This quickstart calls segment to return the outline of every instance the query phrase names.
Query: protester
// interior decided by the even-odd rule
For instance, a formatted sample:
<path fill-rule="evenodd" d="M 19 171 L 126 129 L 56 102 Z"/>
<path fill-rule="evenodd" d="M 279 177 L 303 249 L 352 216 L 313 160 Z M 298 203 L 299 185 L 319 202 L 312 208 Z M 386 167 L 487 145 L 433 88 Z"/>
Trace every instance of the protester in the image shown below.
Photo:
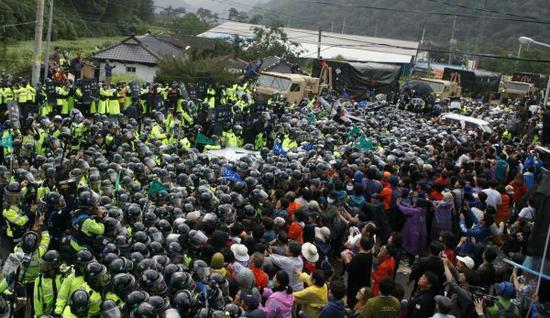
<path fill-rule="evenodd" d="M 544 307 L 547 286 L 544 280 L 537 294 L 537 278 L 527 271 L 521 272 L 501 263 L 504 257 L 521 263 L 540 242 L 531 242 L 544 220 L 541 161 L 533 150 L 539 119 L 535 114 L 526 138 L 510 138 L 501 124 L 492 124 L 493 133 L 441 122 L 427 110 L 414 113 L 389 104 L 383 111 L 364 111 L 345 98 L 335 99 L 336 116 L 321 102 L 290 108 L 283 99 L 274 98 L 268 106 L 256 102 L 249 82 L 239 82 L 232 86 L 165 83 L 110 83 L 116 65 L 105 63 L 106 83 L 84 80 L 70 82 L 61 74 L 36 89 L 22 79 L 0 83 L 0 107 L 17 100 L 22 108 L 22 117 L 1 114 L 0 191 L 3 201 L 1 246 L 10 253 L 4 261 L 0 300 L 15 317 L 46 315 L 64 317 L 298 317 L 468 317 L 527 314 Z M 478 117 L 494 116 L 485 104 L 470 110 Z M 77 72 L 83 61 L 74 58 L 72 68 Z M 502 112 L 503 122 L 515 116 L 514 112 Z M 413 291 L 402 285 L 408 280 Z"/>

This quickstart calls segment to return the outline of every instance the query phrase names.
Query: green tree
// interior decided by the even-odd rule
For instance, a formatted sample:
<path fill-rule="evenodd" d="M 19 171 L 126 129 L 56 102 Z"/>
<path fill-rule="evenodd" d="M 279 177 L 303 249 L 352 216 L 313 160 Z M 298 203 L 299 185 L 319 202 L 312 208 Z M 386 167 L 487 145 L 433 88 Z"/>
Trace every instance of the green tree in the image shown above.
<path fill-rule="evenodd" d="M 233 7 L 232 6 L 229 10 L 229 14 L 228 19 L 232 21 L 243 22 L 248 22 L 248 18 L 249 20 L 247 13 L 243 11 L 244 12 L 239 11 Z"/>
<path fill-rule="evenodd" d="M 277 56 L 292 61 L 296 60 L 300 53 L 299 48 L 299 44 L 289 40 L 287 34 L 282 30 L 283 24 L 279 22 L 276 22 L 267 28 L 263 27 L 258 27 L 254 28 L 254 36 L 251 42 L 242 52 L 243 57 L 250 60 L 259 58 L 263 58 L 271 56 Z"/>

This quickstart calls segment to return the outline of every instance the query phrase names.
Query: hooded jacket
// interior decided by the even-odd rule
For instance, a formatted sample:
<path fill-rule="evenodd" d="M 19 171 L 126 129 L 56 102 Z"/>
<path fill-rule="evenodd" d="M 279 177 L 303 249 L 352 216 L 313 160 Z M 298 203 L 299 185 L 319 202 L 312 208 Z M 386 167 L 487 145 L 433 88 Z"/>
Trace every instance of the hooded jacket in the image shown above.
<path fill-rule="evenodd" d="M 264 307 L 264 310 L 266 314 L 266 318 L 292 318 L 292 307 L 294 302 L 294 298 L 293 293 L 289 294 L 285 291 L 280 291 L 274 293 L 268 298 Z"/>

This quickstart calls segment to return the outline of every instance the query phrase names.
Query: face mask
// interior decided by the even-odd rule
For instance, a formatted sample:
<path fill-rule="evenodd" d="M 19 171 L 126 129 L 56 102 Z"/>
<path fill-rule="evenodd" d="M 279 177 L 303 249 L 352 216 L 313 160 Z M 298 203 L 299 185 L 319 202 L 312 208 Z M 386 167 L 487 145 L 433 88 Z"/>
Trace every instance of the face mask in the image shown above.
<path fill-rule="evenodd" d="M 346 185 L 346 189 L 349 191 L 352 191 L 354 189 L 353 185 L 349 185 L 347 187 Z"/>
<path fill-rule="evenodd" d="M 334 203 L 334 199 L 330 198 L 329 199 L 328 197 L 327 202 L 330 204 Z"/>

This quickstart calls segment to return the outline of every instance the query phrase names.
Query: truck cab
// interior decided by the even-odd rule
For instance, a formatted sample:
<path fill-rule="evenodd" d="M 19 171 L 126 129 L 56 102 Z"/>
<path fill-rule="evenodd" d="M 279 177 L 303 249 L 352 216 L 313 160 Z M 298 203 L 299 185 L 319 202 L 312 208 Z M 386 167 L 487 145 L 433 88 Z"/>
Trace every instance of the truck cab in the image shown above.
<path fill-rule="evenodd" d="M 298 104 L 303 98 L 318 95 L 325 86 L 321 84 L 320 80 L 321 79 L 299 74 L 292 74 L 269 72 L 261 72 L 254 86 L 254 99 L 260 101 L 267 101 L 272 95 L 276 93 L 283 97 L 285 97 L 290 104 Z"/>
<path fill-rule="evenodd" d="M 443 99 L 452 99 L 460 97 L 462 92 L 461 88 L 458 82 L 454 81 L 426 78 L 421 78 L 416 81 L 426 82 L 431 87 L 436 98 Z"/>
<path fill-rule="evenodd" d="M 510 78 L 506 78 L 502 80 L 500 87 L 501 99 L 503 98 L 516 99 L 524 97 L 535 92 L 535 88 L 533 84 L 525 82 L 514 81 Z"/>

